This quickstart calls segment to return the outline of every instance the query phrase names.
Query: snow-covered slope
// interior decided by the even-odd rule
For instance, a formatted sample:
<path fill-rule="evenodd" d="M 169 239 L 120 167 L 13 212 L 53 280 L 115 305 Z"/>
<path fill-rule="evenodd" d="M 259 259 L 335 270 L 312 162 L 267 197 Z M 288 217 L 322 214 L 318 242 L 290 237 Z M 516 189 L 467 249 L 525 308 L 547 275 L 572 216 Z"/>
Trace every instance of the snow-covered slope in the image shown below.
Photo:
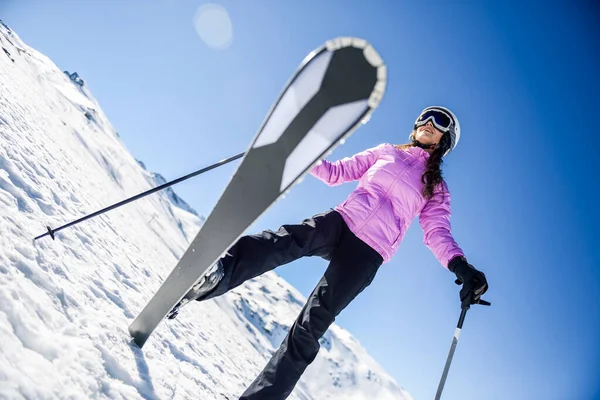
<path fill-rule="evenodd" d="M 219 399 L 222 393 L 235 399 L 254 378 L 277 347 L 306 299 L 272 271 L 214 300 L 188 305 L 176 320 L 162 322 L 142 351 L 131 342 L 126 328 L 169 273 L 204 220 L 172 191 L 163 191 L 60 232 L 54 242 L 49 237 L 33 242 L 32 238 L 44 232 L 46 224 L 53 228 L 164 182 L 164 178 L 149 172 L 128 152 L 82 79 L 61 70 L 50 59 L 24 44 L 6 25 L 0 24 L 0 172 L 0 399 L 98 398 L 133 399 Z M 393 381 L 348 332 L 335 325 L 323 336 L 321 351 L 290 398 L 299 399 L 408 399 L 412 398 Z"/>

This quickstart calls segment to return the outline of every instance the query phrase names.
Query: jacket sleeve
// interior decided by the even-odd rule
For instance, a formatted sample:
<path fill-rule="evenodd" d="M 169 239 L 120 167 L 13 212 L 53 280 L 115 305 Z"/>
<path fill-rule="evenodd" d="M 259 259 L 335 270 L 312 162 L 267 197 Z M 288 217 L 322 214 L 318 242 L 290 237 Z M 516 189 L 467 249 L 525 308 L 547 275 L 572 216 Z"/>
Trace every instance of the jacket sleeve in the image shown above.
<path fill-rule="evenodd" d="M 365 172 L 378 160 L 379 151 L 384 144 L 365 150 L 352 156 L 333 162 L 325 160 L 320 161 L 308 172 L 312 175 L 330 186 L 336 186 L 348 182 L 360 179 Z"/>
<path fill-rule="evenodd" d="M 441 184 L 434 192 L 434 195 L 426 204 L 420 214 L 419 219 L 420 224 L 424 232 L 424 242 L 443 266 L 447 268 L 450 260 L 456 256 L 464 256 L 463 252 L 454 239 L 451 232 L 450 215 L 451 217 L 450 199 L 450 195 L 445 184 Z"/>

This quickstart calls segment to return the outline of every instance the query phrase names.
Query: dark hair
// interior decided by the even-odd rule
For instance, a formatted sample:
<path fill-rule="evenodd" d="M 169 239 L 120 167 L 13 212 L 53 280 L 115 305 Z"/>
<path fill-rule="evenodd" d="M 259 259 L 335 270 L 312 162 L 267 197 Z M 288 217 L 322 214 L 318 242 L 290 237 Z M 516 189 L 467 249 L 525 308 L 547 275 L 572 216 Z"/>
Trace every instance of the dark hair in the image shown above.
<path fill-rule="evenodd" d="M 428 200 L 433 197 L 435 188 L 439 185 L 445 185 L 442 175 L 441 167 L 443 163 L 443 156 L 449 147 L 449 134 L 444 134 L 440 143 L 431 153 L 426 163 L 426 170 L 422 175 L 421 180 L 424 185 L 422 191 L 422 195 Z M 413 142 L 411 143 L 398 146 L 399 148 L 404 149 L 410 147 L 417 147 Z M 414 130 L 410 136 L 411 140 L 414 136 Z"/>

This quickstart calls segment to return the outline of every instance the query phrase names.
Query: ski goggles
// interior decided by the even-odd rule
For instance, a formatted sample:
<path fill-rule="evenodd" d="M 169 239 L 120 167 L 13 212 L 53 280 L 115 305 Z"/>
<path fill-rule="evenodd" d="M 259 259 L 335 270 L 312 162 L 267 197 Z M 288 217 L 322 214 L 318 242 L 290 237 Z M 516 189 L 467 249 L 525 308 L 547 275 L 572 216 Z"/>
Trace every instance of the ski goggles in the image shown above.
<path fill-rule="evenodd" d="M 419 127 L 425 125 L 429 120 L 439 130 L 443 132 L 449 131 L 452 124 L 453 124 L 453 120 L 450 115 L 443 111 L 438 109 L 432 109 L 428 110 L 421 114 L 415 123 L 415 127 Z"/>

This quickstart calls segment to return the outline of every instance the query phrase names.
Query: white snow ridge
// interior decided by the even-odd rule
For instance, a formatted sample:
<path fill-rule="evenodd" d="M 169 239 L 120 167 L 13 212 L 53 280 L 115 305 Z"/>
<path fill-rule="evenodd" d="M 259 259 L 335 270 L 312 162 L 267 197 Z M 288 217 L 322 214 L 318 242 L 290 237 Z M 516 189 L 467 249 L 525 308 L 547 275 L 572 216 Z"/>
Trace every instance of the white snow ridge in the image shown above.
<path fill-rule="evenodd" d="M 147 171 L 127 150 L 83 80 L 75 74 L 63 72 L 50 59 L 23 43 L 9 27 L 0 23 L 0 140 L 0 399 L 233 399 L 238 397 L 261 370 L 304 304 L 303 296 L 275 273 L 268 273 L 219 298 L 186 306 L 176 320 L 162 322 L 141 351 L 131 340 L 127 328 L 172 269 L 203 222 L 174 192 L 161 192 L 59 232 L 55 241 L 47 237 L 35 242 L 31 239 L 45 231 L 45 226 L 57 227 L 157 185 L 157 176 Z M 410 395 L 396 384 L 349 333 L 334 324 L 323 339 L 321 351 L 289 398 L 294 399 L 367 399 L 372 400 L 411 399 Z"/>

